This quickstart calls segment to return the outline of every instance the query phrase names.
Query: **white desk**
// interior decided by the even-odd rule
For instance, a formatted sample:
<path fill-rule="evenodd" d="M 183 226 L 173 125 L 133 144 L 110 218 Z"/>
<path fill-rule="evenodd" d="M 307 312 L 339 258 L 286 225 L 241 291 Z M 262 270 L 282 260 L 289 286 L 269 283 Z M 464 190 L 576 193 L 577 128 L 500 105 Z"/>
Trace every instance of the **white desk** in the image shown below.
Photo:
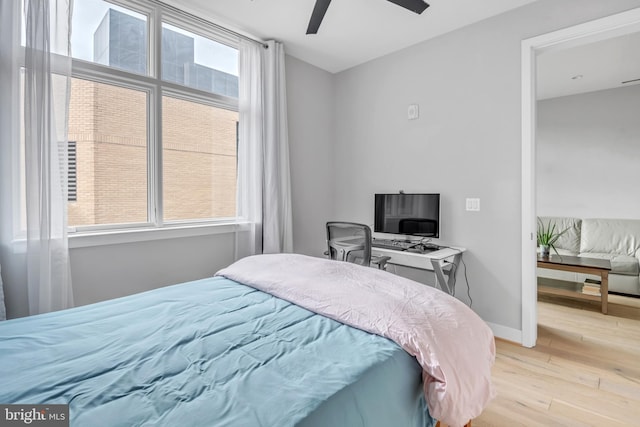
<path fill-rule="evenodd" d="M 388 256 L 391 258 L 386 263 L 411 267 L 424 270 L 434 271 L 436 278 L 436 286 L 453 296 L 454 288 L 455 274 L 463 253 L 467 249 L 458 247 L 451 247 L 443 248 L 439 250 L 425 253 L 421 253 L 392 249 L 372 247 L 372 255 L 383 256 Z"/>

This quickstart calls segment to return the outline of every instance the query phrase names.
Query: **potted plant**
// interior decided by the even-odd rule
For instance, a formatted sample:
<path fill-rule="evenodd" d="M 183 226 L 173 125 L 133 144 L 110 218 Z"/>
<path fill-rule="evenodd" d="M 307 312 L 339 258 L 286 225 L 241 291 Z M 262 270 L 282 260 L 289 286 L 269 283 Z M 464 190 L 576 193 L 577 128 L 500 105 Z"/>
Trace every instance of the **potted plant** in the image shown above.
<path fill-rule="evenodd" d="M 553 249 L 555 253 L 559 255 L 555 246 L 555 244 L 560 237 L 568 230 L 568 228 L 561 231 L 557 230 L 556 224 L 550 221 L 545 227 L 545 225 L 540 218 L 538 218 L 537 241 L 541 256 L 548 257 L 550 253 L 550 249 Z"/>

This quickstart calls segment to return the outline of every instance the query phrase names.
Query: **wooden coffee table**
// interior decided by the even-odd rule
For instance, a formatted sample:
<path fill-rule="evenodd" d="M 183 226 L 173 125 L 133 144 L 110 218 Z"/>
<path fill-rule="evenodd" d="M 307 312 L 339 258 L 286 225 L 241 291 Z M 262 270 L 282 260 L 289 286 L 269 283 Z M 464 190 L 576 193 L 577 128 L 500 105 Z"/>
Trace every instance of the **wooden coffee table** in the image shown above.
<path fill-rule="evenodd" d="M 584 300 L 597 301 L 601 302 L 601 310 L 603 314 L 607 314 L 608 294 L 608 276 L 611 269 L 610 260 L 560 255 L 552 255 L 548 257 L 537 256 L 537 266 L 541 268 L 579 273 L 598 275 L 601 279 L 600 296 L 581 293 L 583 282 L 577 282 L 545 278 L 538 278 L 538 293 L 543 294 L 556 295 L 574 298 Z"/>

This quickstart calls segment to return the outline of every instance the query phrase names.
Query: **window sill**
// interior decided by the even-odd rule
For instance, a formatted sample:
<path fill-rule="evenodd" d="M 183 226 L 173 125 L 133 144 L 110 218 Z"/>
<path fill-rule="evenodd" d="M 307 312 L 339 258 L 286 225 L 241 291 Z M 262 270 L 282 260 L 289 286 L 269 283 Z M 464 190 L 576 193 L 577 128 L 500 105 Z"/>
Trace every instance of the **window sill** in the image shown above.
<path fill-rule="evenodd" d="M 167 226 L 160 228 L 134 228 L 103 231 L 81 232 L 69 233 L 69 249 L 108 245 L 130 243 L 158 240 L 202 236 L 209 235 L 230 233 L 249 229 L 249 222 L 237 222 L 233 223 L 202 224 Z M 12 242 L 13 253 L 26 253 L 27 245 L 26 238 L 16 238 Z"/>
<path fill-rule="evenodd" d="M 223 224 L 207 224 L 168 226 L 160 228 L 136 228 L 112 230 L 107 231 L 103 230 L 92 232 L 83 232 L 69 233 L 69 249 L 88 247 L 148 241 L 201 236 L 208 235 L 230 233 L 244 229 L 249 224 L 245 223 L 225 223 Z"/>

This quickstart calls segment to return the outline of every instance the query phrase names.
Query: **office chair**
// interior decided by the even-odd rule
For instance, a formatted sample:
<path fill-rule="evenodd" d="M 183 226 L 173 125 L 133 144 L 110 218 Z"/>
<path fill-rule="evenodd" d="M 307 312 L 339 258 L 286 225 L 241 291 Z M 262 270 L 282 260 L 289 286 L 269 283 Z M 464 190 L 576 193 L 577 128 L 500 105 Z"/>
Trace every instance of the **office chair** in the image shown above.
<path fill-rule="evenodd" d="M 382 270 L 386 269 L 386 264 L 390 257 L 386 256 L 371 256 L 371 230 L 369 226 L 362 224 L 347 222 L 341 222 L 331 221 L 326 224 L 328 251 L 324 252 L 331 259 L 349 262 L 365 266 L 369 266 L 373 265 Z"/>

